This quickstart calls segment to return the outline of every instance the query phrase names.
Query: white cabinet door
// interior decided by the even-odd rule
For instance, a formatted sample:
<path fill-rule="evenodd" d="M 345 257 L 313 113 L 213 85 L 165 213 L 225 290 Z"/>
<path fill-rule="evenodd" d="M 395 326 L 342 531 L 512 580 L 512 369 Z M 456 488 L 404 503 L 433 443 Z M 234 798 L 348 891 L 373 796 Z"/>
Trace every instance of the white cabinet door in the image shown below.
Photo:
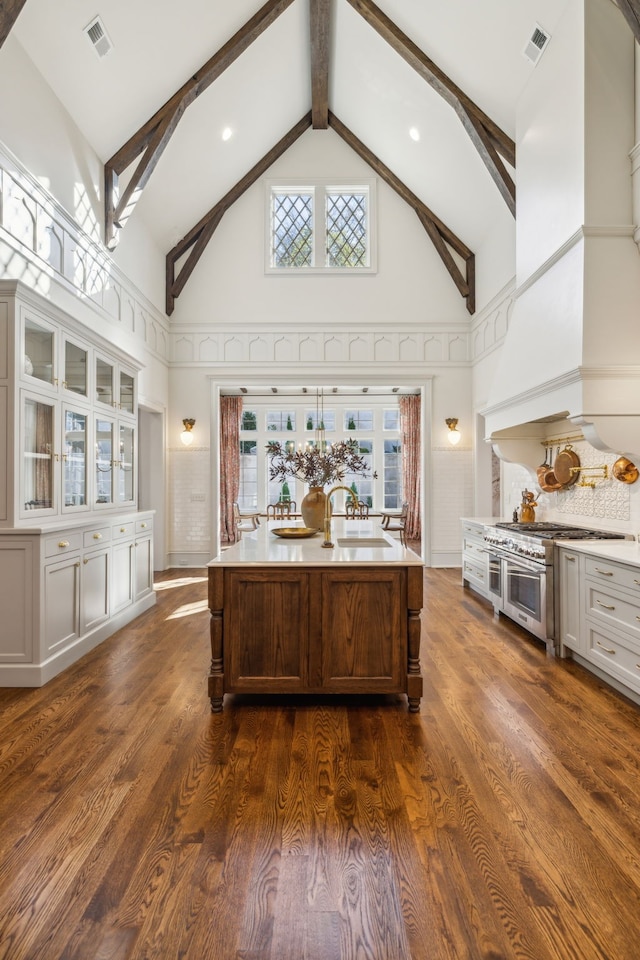
<path fill-rule="evenodd" d="M 54 563 L 46 565 L 44 571 L 44 603 L 45 655 L 54 651 L 61 646 L 71 643 L 80 635 L 79 624 L 80 560 L 78 555 L 73 555 Z"/>
<path fill-rule="evenodd" d="M 108 620 L 110 609 L 110 597 L 109 564 L 110 550 L 108 547 L 96 552 L 83 556 L 81 572 L 81 630 L 83 634 L 88 632 L 102 622 Z"/>
<path fill-rule="evenodd" d="M 560 591 L 559 602 L 560 638 L 560 653 L 563 654 L 563 647 L 567 647 L 578 652 L 586 652 L 586 634 L 583 628 L 582 603 L 582 585 L 584 574 L 584 557 L 567 549 L 559 549 L 559 579 Z"/>
<path fill-rule="evenodd" d="M 134 600 L 137 600 L 151 591 L 153 586 L 153 559 L 152 538 L 149 536 L 136 539 L 134 550 L 135 555 L 134 570 Z"/>
<path fill-rule="evenodd" d="M 127 540 L 114 543 L 112 554 L 112 604 L 111 613 L 115 613 L 132 603 L 133 599 L 133 575 L 134 545 L 133 540 Z"/>

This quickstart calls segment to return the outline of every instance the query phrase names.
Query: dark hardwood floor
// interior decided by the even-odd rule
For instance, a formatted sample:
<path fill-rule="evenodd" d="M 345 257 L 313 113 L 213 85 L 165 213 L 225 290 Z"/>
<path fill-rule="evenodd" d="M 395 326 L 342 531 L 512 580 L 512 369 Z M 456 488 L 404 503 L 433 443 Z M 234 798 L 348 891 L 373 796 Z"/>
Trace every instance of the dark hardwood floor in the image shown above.
<path fill-rule="evenodd" d="M 459 587 L 459 571 L 427 570 L 422 651 L 425 691 L 420 714 L 409 714 L 403 698 L 227 700 L 222 715 L 211 715 L 207 695 L 209 647 L 205 571 L 168 571 L 158 579 L 158 605 L 40 690 L 0 690 L 0 960 L 354 960 L 635 960 L 640 954 L 640 709 L 572 663 L 547 659 L 543 646 L 504 619 L 496 623 L 488 604 Z"/>

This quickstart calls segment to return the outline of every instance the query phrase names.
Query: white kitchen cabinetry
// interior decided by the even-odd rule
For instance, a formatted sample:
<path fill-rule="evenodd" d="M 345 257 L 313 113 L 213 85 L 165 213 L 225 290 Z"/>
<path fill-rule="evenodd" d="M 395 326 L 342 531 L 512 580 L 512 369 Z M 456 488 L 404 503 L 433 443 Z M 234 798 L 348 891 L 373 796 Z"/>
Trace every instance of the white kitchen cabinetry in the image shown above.
<path fill-rule="evenodd" d="M 559 606 L 557 620 L 560 625 L 560 635 L 557 639 L 560 645 L 560 656 L 566 656 L 567 652 L 565 648 L 583 653 L 587 645 L 583 625 L 583 598 L 584 556 L 567 548 L 559 548 L 557 552 L 557 583 L 559 587 L 556 599 Z"/>
<path fill-rule="evenodd" d="M 151 565 L 153 513 L 136 513 L 122 516 L 111 526 L 94 520 L 92 524 L 69 524 L 54 530 L 50 527 L 13 529 L 10 537 L 0 534 L 0 608 L 5 619 L 0 635 L 0 686 L 40 686 L 126 623 L 155 603 Z M 112 532 L 127 531 L 120 539 Z"/>
<path fill-rule="evenodd" d="M 0 281 L 0 624 L 0 686 L 39 686 L 155 602 L 152 565 L 153 514 L 137 511 L 137 377 L 139 366 L 132 358 L 17 281 Z"/>
<path fill-rule="evenodd" d="M 636 694 L 640 694 L 640 567 L 632 566 L 588 556 L 585 559 L 585 601 L 586 649 L 584 656 L 602 672 L 632 689 Z"/>
<path fill-rule="evenodd" d="M 471 587 L 485 598 L 489 598 L 488 566 L 488 556 L 484 539 L 485 522 L 471 519 L 463 519 L 462 524 L 462 536 L 463 540 L 462 559 L 462 580 L 463 586 Z"/>

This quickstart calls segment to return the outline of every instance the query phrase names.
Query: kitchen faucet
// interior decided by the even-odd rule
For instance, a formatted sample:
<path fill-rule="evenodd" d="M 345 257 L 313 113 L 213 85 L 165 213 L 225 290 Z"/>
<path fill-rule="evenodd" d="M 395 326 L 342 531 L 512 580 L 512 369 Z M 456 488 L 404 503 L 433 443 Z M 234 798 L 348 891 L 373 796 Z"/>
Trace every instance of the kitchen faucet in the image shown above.
<path fill-rule="evenodd" d="M 330 490 L 326 497 L 326 502 L 324 524 L 324 541 L 322 545 L 323 548 L 333 548 L 334 544 L 331 540 L 331 497 L 333 493 L 339 490 L 344 490 L 349 493 L 355 506 L 358 507 L 358 500 L 356 495 L 352 489 L 344 485 L 337 485 Z"/>

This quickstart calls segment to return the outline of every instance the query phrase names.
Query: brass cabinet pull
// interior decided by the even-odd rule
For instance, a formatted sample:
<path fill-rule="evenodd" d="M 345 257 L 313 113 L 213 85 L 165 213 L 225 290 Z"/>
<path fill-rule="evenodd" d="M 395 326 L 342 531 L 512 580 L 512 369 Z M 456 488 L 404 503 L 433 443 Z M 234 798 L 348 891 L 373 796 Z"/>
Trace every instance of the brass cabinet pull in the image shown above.
<path fill-rule="evenodd" d="M 120 530 L 121 534 L 122 533 L 126 532 L 126 528 L 125 527 L 121 527 Z"/>
<path fill-rule="evenodd" d="M 633 582 L 637 585 L 640 585 L 640 580 L 636 579 L 635 578 Z"/>
<path fill-rule="evenodd" d="M 608 648 L 603 645 L 600 641 L 596 641 L 597 645 L 603 649 L 605 653 L 611 654 L 615 654 L 616 652 L 614 649 Z"/>
<path fill-rule="evenodd" d="M 80 566 L 80 562 L 78 561 L 73 565 L 77 568 L 81 567 Z"/>
<path fill-rule="evenodd" d="M 98 540 L 102 539 L 102 534 L 98 532 L 97 532 L 93 534 L 93 538 L 94 540 Z"/>
<path fill-rule="evenodd" d="M 613 605 L 609 605 L 605 604 L 598 600 L 596 600 L 596 603 L 601 607 L 608 610 L 615 610 L 615 606 Z"/>
<path fill-rule="evenodd" d="M 575 562 L 576 557 L 568 555 L 567 554 L 566 559 L 569 562 Z"/>
<path fill-rule="evenodd" d="M 87 558 L 83 558 L 83 564 L 86 565 L 90 562 L 89 561 Z"/>
<path fill-rule="evenodd" d="M 68 540 L 62 540 L 58 542 L 58 547 L 61 548 L 65 548 L 69 547 L 70 544 Z"/>
<path fill-rule="evenodd" d="M 600 574 L 608 577 L 613 576 L 613 571 L 604 571 L 599 568 L 595 568 L 596 572 Z"/>
<path fill-rule="evenodd" d="M 146 522 L 142 522 L 141 524 L 141 528 L 143 529 L 146 528 L 147 525 Z"/>

